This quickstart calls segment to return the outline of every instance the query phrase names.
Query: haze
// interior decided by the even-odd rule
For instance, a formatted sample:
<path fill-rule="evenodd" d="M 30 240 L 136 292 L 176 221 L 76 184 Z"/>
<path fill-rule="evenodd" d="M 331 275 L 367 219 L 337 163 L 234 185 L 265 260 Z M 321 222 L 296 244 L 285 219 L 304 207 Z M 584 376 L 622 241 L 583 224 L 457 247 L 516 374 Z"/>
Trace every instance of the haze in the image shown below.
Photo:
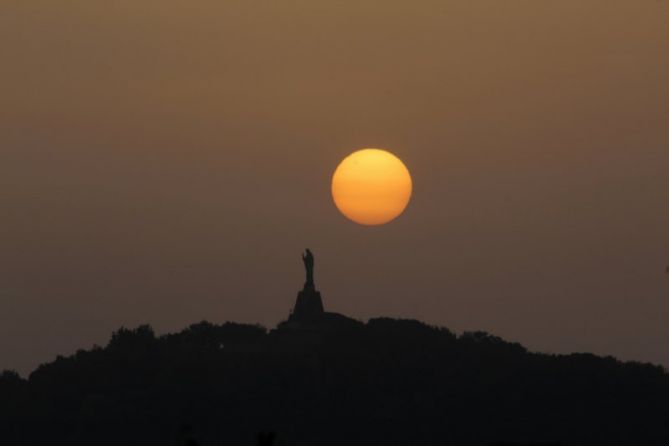
<path fill-rule="evenodd" d="M 669 261 L 669 4 L 665 1 L 566 0 L 556 1 L 284 1 L 280 2 L 127 0 L 112 2 L 27 0 L 0 5 L 0 338 L 0 366 L 26 373 L 57 355 L 105 343 L 114 328 L 150 323 L 161 333 L 201 320 L 257 322 L 270 326 L 285 318 L 304 280 L 300 252 L 309 246 L 316 255 L 316 282 L 328 309 L 361 319 L 382 315 L 420 319 L 459 331 L 480 329 L 546 352 L 588 351 L 669 365 L 669 277 L 664 270 Z M 387 226 L 371 228 L 354 225 L 339 214 L 330 197 L 330 176 L 343 157 L 360 147 L 386 147 L 405 161 L 414 178 L 414 196 L 405 214 Z"/>

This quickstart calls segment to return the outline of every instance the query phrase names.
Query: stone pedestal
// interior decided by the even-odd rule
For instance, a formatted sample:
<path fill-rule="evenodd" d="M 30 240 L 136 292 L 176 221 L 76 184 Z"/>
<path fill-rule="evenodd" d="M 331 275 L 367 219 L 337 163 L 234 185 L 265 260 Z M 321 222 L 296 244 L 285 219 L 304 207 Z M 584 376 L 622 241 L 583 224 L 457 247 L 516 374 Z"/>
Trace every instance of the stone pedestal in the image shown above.
<path fill-rule="evenodd" d="M 313 287 L 305 285 L 304 289 L 298 293 L 297 299 L 293 310 L 289 318 L 290 321 L 306 321 L 316 319 L 323 314 L 324 310 L 320 292 Z"/>

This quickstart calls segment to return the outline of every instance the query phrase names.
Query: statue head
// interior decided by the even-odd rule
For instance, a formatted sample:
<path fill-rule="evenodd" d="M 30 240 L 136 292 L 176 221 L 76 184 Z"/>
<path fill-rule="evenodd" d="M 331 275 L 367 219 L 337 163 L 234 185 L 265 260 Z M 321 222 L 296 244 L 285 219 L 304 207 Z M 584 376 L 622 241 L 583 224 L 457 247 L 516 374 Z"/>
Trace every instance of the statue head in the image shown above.
<path fill-rule="evenodd" d="M 307 248 L 303 254 L 302 257 L 305 262 L 313 263 L 314 257 L 312 252 Z"/>

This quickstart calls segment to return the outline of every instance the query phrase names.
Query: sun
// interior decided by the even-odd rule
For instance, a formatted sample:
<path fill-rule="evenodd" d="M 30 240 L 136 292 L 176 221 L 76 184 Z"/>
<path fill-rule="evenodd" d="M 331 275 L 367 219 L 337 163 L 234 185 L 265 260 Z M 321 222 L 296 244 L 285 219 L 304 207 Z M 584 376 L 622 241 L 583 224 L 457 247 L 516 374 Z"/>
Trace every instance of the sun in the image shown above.
<path fill-rule="evenodd" d="M 385 224 L 393 220 L 403 212 L 408 204 L 412 194 L 412 178 L 407 168 L 400 159 L 388 151 L 374 148 L 366 148 L 357 151 L 346 157 L 338 166 L 333 175 L 331 189 L 335 204 L 342 214 L 354 222 L 364 225 L 380 225 Z"/>

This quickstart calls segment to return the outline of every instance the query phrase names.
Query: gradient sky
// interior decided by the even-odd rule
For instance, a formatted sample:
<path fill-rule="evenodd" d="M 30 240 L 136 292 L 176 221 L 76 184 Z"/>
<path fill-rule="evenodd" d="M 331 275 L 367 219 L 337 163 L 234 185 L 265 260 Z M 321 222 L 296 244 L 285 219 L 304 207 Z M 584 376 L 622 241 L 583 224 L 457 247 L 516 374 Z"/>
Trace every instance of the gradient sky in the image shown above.
<path fill-rule="evenodd" d="M 3 2 L 0 10 L 0 367 L 27 373 L 40 363 L 106 341 L 114 328 L 149 323 L 161 334 L 201 320 L 255 322 L 271 326 L 286 317 L 304 280 L 300 252 L 309 246 L 316 255 L 316 280 L 327 309 L 362 319 L 381 315 L 416 318 L 457 331 L 481 329 L 545 352 L 588 351 L 669 365 L 669 168 L 669 2 L 660 0 L 356 1 L 143 0 L 93 1 L 26 0 Z M 357 147 L 385 147 L 403 159 L 414 176 L 414 197 L 405 214 L 388 226 L 372 228 L 352 224 L 338 213 L 330 197 L 329 180 L 339 161 Z"/>

